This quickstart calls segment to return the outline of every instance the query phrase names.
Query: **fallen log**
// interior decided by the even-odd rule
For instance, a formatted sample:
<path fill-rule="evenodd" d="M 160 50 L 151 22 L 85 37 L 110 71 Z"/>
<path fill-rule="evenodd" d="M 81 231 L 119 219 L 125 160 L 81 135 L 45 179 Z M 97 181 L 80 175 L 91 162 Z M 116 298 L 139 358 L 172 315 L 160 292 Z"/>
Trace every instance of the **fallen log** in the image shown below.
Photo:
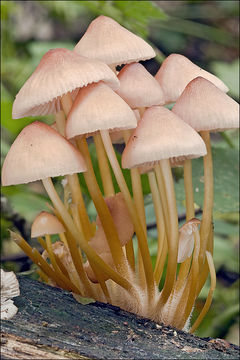
<path fill-rule="evenodd" d="M 124 311 L 117 307 L 97 302 L 85 305 L 76 302 L 70 293 L 33 280 L 22 275 L 19 279 L 21 295 L 13 300 L 19 311 L 11 320 L 1 322 L 1 359 L 8 359 L 140 359 L 239 359 L 239 348 L 223 340 L 207 338 L 203 339 L 161 324 L 157 324 L 149 320 Z"/>

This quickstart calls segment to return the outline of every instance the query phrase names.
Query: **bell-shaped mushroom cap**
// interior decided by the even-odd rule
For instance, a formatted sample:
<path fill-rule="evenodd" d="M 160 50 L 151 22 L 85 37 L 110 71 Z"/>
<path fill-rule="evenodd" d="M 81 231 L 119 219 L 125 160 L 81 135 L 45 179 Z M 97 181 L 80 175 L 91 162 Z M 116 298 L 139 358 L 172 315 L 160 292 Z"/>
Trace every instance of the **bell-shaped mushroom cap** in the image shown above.
<path fill-rule="evenodd" d="M 5 159 L 2 169 L 2 185 L 5 186 L 31 182 L 49 177 L 62 176 L 67 174 L 71 174 L 86 171 L 86 167 L 84 159 L 78 150 L 62 136 L 49 126 L 44 123 L 36 121 L 25 127 L 14 141 Z"/>
<path fill-rule="evenodd" d="M 194 234 L 197 230 L 198 226 L 201 222 L 198 218 L 194 218 L 192 219 L 191 219 L 182 226 L 179 230 L 179 237 L 178 254 L 178 258 L 177 262 L 180 263 L 184 262 L 188 257 L 190 257 L 193 251 L 194 245 Z"/>
<path fill-rule="evenodd" d="M 105 198 L 105 201 L 108 207 L 114 222 L 119 238 L 121 245 L 122 246 L 126 245 L 128 242 L 132 237 L 134 233 L 134 227 L 127 207 L 122 193 L 120 192 L 116 194 Z M 102 226 L 99 216 L 97 216 L 96 220 L 96 224 L 99 228 L 99 230 Z"/>
<path fill-rule="evenodd" d="M 198 77 L 189 83 L 181 96 L 177 101 L 172 110 L 176 114 L 197 131 L 222 131 L 239 127 L 239 104 L 219 89 L 209 81 L 201 77 Z"/>
<path fill-rule="evenodd" d="M 32 225 L 31 230 L 31 238 L 36 237 L 43 236 L 47 234 L 51 235 L 52 234 L 56 234 L 65 232 L 65 229 L 61 222 L 59 221 L 57 217 L 50 213 L 45 211 L 43 211 L 37 215 Z"/>
<path fill-rule="evenodd" d="M 165 99 L 165 103 L 175 102 L 181 94 L 189 82 L 195 78 L 199 76 L 203 77 L 207 79 L 224 92 L 226 92 L 230 89 L 218 78 L 214 75 L 204 70 L 190 61 L 187 57 L 179 54 L 171 54 L 165 59 L 157 73 L 155 77 L 161 86 L 164 93 Z"/>
<path fill-rule="evenodd" d="M 60 110 L 60 97 L 64 94 L 71 92 L 74 99 L 79 88 L 83 87 L 93 82 L 104 81 L 115 90 L 119 87 L 118 79 L 108 66 L 100 61 L 88 59 L 68 49 L 59 48 L 50 50 L 44 55 L 34 72 L 25 83 L 16 96 L 13 106 L 12 117 L 17 119 L 22 117 L 29 116 L 44 115 L 53 113 Z"/>
<path fill-rule="evenodd" d="M 66 127 L 66 134 L 67 138 L 72 138 L 79 135 L 93 133 L 99 130 L 108 130 L 127 129 L 136 127 L 137 123 L 136 117 L 131 109 L 123 99 L 104 83 L 101 82 L 97 84 L 92 84 L 80 90 L 68 116 Z"/>
<path fill-rule="evenodd" d="M 155 57 L 156 55 L 152 47 L 140 37 L 127 30 L 111 18 L 102 15 L 92 21 L 87 30 L 73 50 L 82 55 L 92 59 L 97 59 L 102 61 L 109 65 L 120 65 L 149 59 Z"/>
<path fill-rule="evenodd" d="M 163 92 L 159 84 L 155 78 L 146 70 L 144 66 L 138 63 L 134 63 L 127 65 L 125 65 L 119 73 L 118 78 L 120 82 L 120 88 L 116 92 L 128 103 L 131 108 L 144 107 L 149 107 L 155 105 L 163 105 L 164 101 Z"/>
<path fill-rule="evenodd" d="M 201 137 L 189 126 L 169 110 L 161 106 L 154 106 L 145 110 L 142 118 L 139 122 L 137 127 L 133 132 L 122 154 L 122 168 L 130 168 L 146 164 L 156 163 L 162 159 L 170 159 L 176 157 L 195 158 L 206 154 L 206 147 Z"/>

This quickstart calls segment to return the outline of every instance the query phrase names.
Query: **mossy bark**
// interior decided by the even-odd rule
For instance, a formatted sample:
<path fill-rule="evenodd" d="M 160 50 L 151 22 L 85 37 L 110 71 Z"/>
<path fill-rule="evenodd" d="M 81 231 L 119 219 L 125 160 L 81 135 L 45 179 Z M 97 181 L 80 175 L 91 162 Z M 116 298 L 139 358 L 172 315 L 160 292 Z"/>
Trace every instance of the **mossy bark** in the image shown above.
<path fill-rule="evenodd" d="M 171 359 L 239 359 L 239 351 L 238 347 L 220 339 L 202 339 L 167 326 L 139 317 L 113 306 L 97 302 L 85 305 L 76 302 L 70 293 L 21 276 L 19 278 L 21 295 L 13 300 L 19 309 L 17 314 L 10 320 L 2 322 L 1 359 L 29 359 L 33 358 L 50 359 Z"/>

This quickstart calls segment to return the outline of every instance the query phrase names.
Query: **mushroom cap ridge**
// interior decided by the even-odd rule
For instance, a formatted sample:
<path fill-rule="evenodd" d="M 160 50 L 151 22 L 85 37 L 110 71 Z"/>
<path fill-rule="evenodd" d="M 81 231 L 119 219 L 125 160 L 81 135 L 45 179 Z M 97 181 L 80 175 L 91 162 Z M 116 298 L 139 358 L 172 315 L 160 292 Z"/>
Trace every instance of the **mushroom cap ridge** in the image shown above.
<path fill-rule="evenodd" d="M 119 82 L 116 76 L 110 68 L 105 64 L 97 60 L 89 59 L 79 55 L 77 53 L 67 49 L 57 48 L 48 51 L 42 58 L 38 66 L 19 91 L 13 104 L 12 117 L 16 119 L 27 116 L 46 115 L 59 111 L 61 109 L 60 102 L 60 97 L 71 91 L 74 99 L 78 89 L 87 85 L 90 83 L 102 80 L 115 90 L 119 87 Z"/>

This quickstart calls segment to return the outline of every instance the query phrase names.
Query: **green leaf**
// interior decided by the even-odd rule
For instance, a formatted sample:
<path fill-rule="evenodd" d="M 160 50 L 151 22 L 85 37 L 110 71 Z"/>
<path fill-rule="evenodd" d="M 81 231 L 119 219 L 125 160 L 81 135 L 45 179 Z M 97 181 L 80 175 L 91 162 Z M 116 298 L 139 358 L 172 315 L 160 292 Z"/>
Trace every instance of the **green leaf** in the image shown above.
<path fill-rule="evenodd" d="M 239 267 L 238 258 L 238 253 L 237 249 L 233 246 L 233 243 L 230 238 L 225 238 L 218 236 L 215 235 L 214 238 L 214 255 L 213 253 L 214 262 L 216 270 L 217 270 L 223 265 L 227 270 L 235 272 L 238 272 Z"/>
<path fill-rule="evenodd" d="M 214 187 L 214 211 L 223 212 L 234 212 L 239 210 L 239 171 L 238 166 L 239 160 L 239 154 L 237 149 L 223 148 L 212 148 L 213 157 Z M 192 160 L 193 176 L 194 198 L 199 207 L 203 207 L 204 188 L 203 165 L 203 158 Z M 183 178 L 176 185 L 176 198 L 179 203 L 183 203 L 185 199 L 184 186 Z"/>
<path fill-rule="evenodd" d="M 49 41 L 39 41 L 37 42 L 32 42 L 28 43 L 27 48 L 33 58 L 34 63 L 35 62 L 37 61 L 36 65 L 37 65 L 44 54 L 51 49 L 60 48 L 65 48 L 71 50 L 73 50 L 74 46 L 74 43 L 73 42 L 69 42 Z"/>
<path fill-rule="evenodd" d="M 239 59 L 237 59 L 231 63 L 227 63 L 218 61 L 212 62 L 211 65 L 212 70 L 216 76 L 218 76 L 229 88 L 229 93 L 237 99 L 239 98 Z"/>
<path fill-rule="evenodd" d="M 29 191 L 28 186 L 26 185 L 20 185 L 16 186 L 2 187 L 2 192 L 9 200 L 14 211 L 18 213 L 28 221 L 32 222 L 38 213 L 44 210 L 48 210 L 46 203 L 48 200 L 48 198 L 42 195 Z"/>

